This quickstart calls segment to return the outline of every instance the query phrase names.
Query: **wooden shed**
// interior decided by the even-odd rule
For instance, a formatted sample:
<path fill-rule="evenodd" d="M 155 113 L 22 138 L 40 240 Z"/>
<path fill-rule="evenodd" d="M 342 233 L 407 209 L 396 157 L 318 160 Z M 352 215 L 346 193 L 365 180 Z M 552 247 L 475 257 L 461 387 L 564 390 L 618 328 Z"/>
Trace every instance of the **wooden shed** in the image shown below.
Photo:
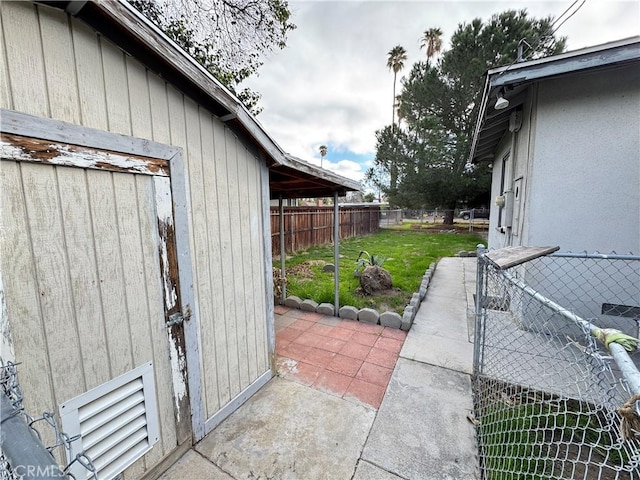
<path fill-rule="evenodd" d="M 235 97 L 141 15 L 124 2 L 2 2 L 0 57 L 1 157 L 0 168 L 2 253 L 0 284 L 0 358 L 20 362 L 19 372 L 27 412 L 56 411 L 66 430 L 80 434 L 74 451 L 90 450 L 100 478 L 110 478 L 124 470 L 124 478 L 154 477 L 232 412 L 272 377 L 274 348 L 269 199 L 286 196 L 291 188 L 313 195 L 342 195 L 359 187 L 352 181 L 291 160 L 259 125 Z M 107 427 L 90 424 L 96 415 L 108 416 Z"/>

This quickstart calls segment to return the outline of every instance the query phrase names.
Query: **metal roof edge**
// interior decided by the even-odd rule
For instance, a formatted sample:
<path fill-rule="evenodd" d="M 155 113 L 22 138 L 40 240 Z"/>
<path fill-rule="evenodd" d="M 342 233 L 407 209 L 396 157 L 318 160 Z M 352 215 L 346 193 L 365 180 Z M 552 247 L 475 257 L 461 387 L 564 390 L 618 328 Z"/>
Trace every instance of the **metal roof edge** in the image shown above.
<path fill-rule="evenodd" d="M 320 177 L 349 189 L 356 191 L 361 191 L 362 187 L 360 183 L 331 171 L 318 167 L 304 160 L 289 154 L 285 154 L 283 165 L 315 176 Z"/>
<path fill-rule="evenodd" d="M 490 79 L 492 87 L 496 87 L 524 81 L 530 81 L 560 74 L 565 74 L 585 69 L 603 67 L 615 63 L 640 59 L 640 35 L 564 53 L 543 58 L 490 69 L 486 74 Z"/>
<path fill-rule="evenodd" d="M 488 116 L 487 110 L 493 93 L 503 88 L 522 88 L 525 84 L 530 84 L 554 77 L 570 75 L 586 70 L 592 70 L 640 61 L 640 36 L 635 36 L 540 59 L 491 69 L 486 74 L 485 88 L 482 94 L 482 99 L 478 117 L 475 127 L 468 162 L 473 163 L 483 160 L 477 157 L 478 145 L 485 129 Z M 502 115 L 508 113 L 512 108 L 503 111 Z"/>

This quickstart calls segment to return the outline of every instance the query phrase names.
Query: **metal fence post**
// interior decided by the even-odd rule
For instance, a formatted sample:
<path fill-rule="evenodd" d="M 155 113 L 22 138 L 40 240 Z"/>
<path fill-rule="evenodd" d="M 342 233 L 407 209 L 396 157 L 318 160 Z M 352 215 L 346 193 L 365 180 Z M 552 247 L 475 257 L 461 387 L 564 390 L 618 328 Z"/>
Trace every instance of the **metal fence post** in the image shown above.
<path fill-rule="evenodd" d="M 483 293 L 484 287 L 483 283 L 485 274 L 485 260 L 484 256 L 486 249 L 483 244 L 477 244 L 477 262 L 476 283 L 475 306 L 474 350 L 473 365 L 473 371 L 475 376 L 481 373 L 481 352 L 483 336 L 482 330 L 484 323 L 482 320 L 483 312 Z"/>
<path fill-rule="evenodd" d="M 281 301 L 283 305 L 286 298 L 286 282 L 283 280 L 286 279 L 286 273 L 285 268 L 286 260 L 286 256 L 284 222 L 284 211 L 283 198 L 281 194 L 279 197 L 279 219 L 280 241 L 280 252 L 281 274 L 282 281 L 281 282 Z"/>
<path fill-rule="evenodd" d="M 47 450 L 25 421 L 20 410 L 13 405 L 5 393 L 0 392 L 0 416 L 2 420 L 2 434 L 0 438 L 0 445 L 13 471 L 18 478 L 26 480 L 31 479 L 55 479 L 66 478 L 53 457 Z"/>

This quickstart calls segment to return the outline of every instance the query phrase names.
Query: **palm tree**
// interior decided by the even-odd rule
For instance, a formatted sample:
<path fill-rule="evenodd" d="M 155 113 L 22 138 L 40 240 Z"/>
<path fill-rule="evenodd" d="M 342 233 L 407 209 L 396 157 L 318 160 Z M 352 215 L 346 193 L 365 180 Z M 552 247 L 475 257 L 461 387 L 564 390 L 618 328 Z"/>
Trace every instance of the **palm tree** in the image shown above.
<path fill-rule="evenodd" d="M 404 63 L 407 59 L 406 50 L 402 46 L 398 45 L 388 52 L 388 56 L 387 67 L 394 72 L 393 95 L 392 118 L 392 128 L 394 128 L 395 122 L 396 94 L 395 93 L 396 89 L 396 85 L 397 73 L 404 67 Z"/>
<path fill-rule="evenodd" d="M 322 169 L 323 160 L 327 153 L 327 148 L 324 144 L 319 147 L 319 151 L 321 155 L 321 167 Z"/>
<path fill-rule="evenodd" d="M 431 28 L 424 31 L 423 37 L 421 39 L 421 43 L 420 48 L 426 48 L 427 64 L 430 59 L 434 57 L 441 51 L 442 47 L 442 38 L 443 33 L 440 28 Z"/>

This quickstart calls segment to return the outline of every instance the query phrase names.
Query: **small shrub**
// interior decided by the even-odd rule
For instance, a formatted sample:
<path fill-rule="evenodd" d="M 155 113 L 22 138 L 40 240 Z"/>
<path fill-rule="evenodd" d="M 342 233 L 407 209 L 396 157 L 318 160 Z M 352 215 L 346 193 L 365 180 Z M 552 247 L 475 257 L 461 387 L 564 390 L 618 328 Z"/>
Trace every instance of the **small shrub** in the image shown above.
<path fill-rule="evenodd" d="M 358 257 L 356 261 L 356 268 L 354 272 L 354 276 L 359 277 L 367 266 L 377 266 L 382 267 L 387 257 L 383 257 L 376 255 L 371 256 L 367 251 L 360 251 Z"/>

